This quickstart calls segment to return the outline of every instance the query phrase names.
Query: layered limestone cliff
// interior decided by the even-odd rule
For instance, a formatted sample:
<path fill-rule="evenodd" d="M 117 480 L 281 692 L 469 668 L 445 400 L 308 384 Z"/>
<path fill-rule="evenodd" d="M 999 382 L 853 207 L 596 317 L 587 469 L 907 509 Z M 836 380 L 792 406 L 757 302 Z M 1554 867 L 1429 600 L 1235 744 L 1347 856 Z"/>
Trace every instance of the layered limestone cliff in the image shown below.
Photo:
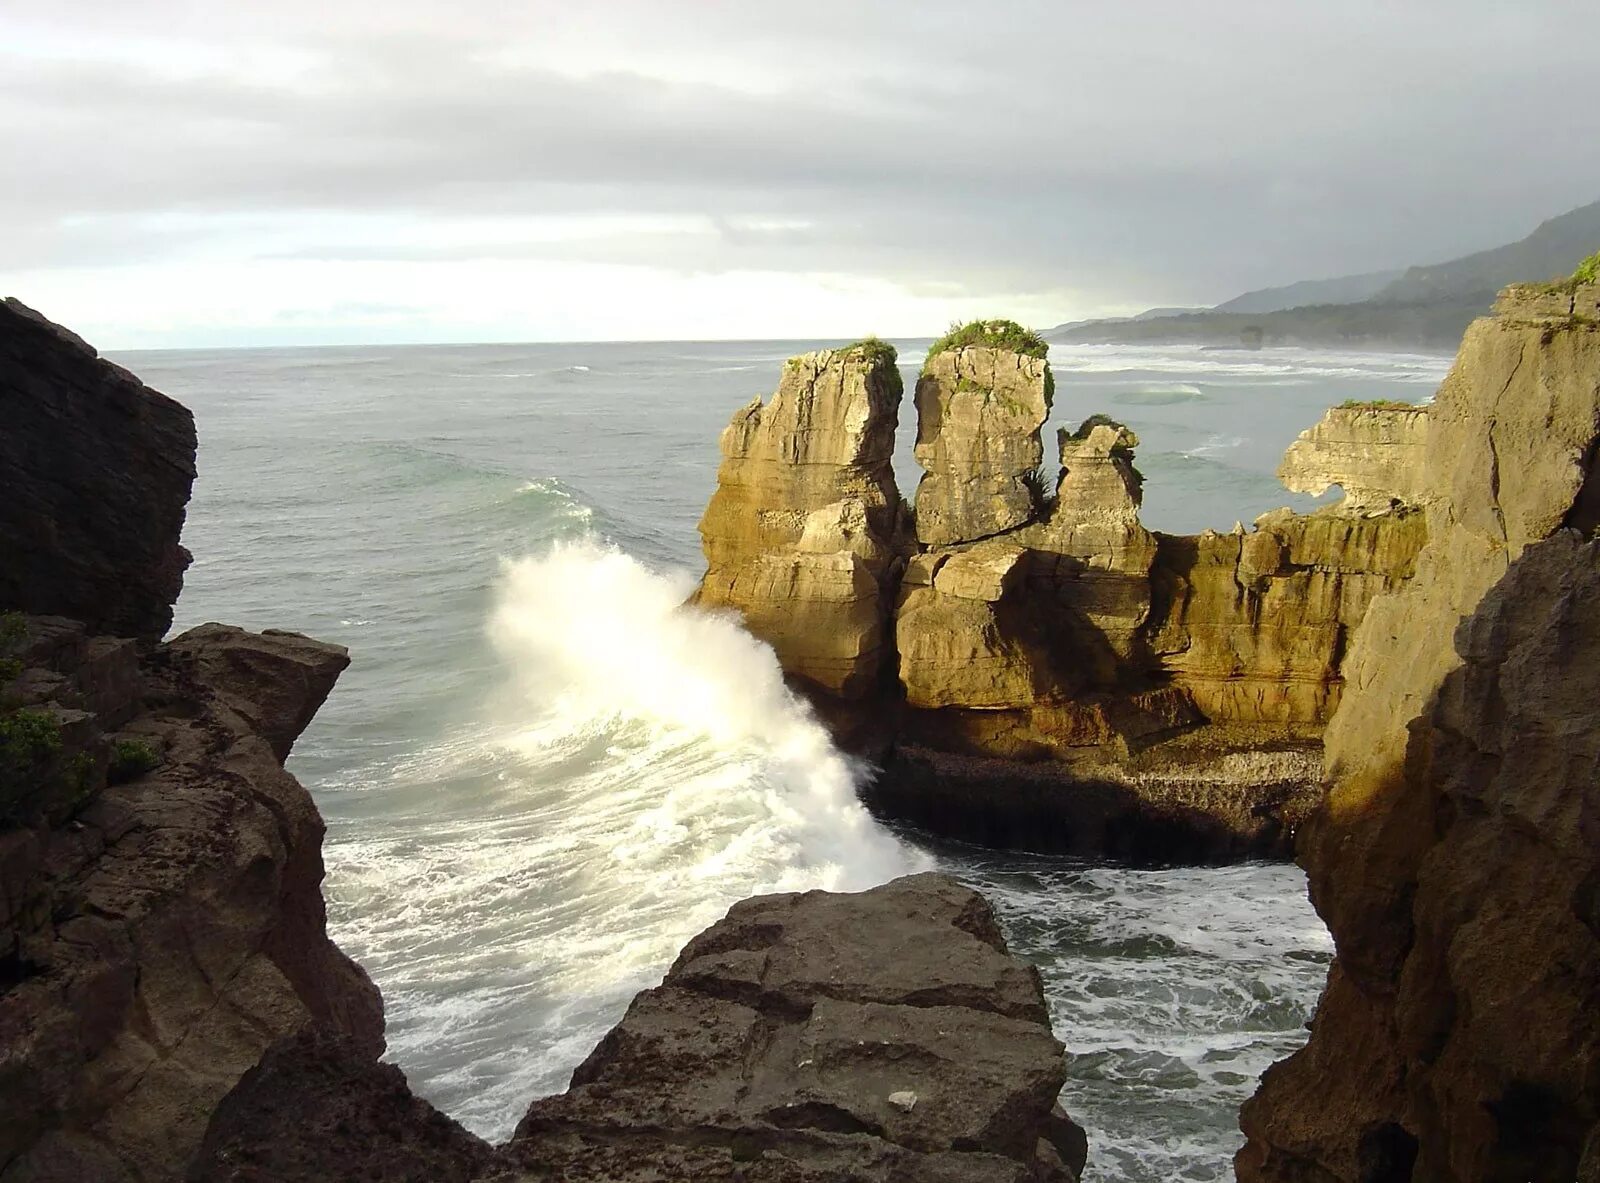
<path fill-rule="evenodd" d="M 188 557 L 178 540 L 194 469 L 195 430 L 189 413 L 14 301 L 0 307 L 1 498 L 0 651 L 0 1180 L 181 1178 L 216 1105 L 274 1040 L 311 1025 L 339 1033 L 373 1058 L 383 1050 L 381 1003 L 369 980 L 326 937 L 320 888 L 322 823 L 306 791 L 282 769 L 284 758 L 349 661 L 343 650 L 291 634 L 254 635 L 210 625 L 160 645 Z"/>
<path fill-rule="evenodd" d="M 917 385 L 917 460 L 926 469 L 915 498 L 915 536 L 874 534 L 876 564 L 854 604 L 864 621 L 869 596 L 885 617 L 870 646 L 877 673 L 856 680 L 848 709 L 814 694 L 840 739 L 893 736 L 870 753 L 887 761 L 868 798 L 881 810 L 966 837 L 1149 858 L 1221 858 L 1288 851 L 1291 832 L 1317 799 L 1319 732 L 1339 703 L 1348 641 L 1374 597 L 1408 580 L 1428 532 L 1413 465 L 1428 434 L 1428 411 L 1406 407 L 1337 408 L 1293 446 L 1284 468 L 1299 486 L 1345 485 L 1345 500 L 1309 516 L 1278 511 L 1230 534 L 1160 535 L 1142 526 L 1135 434 L 1100 415 L 1058 435 L 1059 468 L 1052 496 L 1037 469 L 1055 385 L 1041 343 L 1008 322 L 975 322 L 931 350 Z M 772 439 L 761 491 L 728 466 L 703 528 L 709 567 L 700 602 L 732 602 L 724 588 L 756 585 L 773 569 L 789 571 L 815 550 L 774 532 L 760 545 L 727 546 L 729 505 L 754 521 L 776 511 L 804 474 Z M 837 643 L 860 655 L 864 629 L 852 620 L 838 638 L 813 633 L 839 601 L 784 580 L 785 608 L 745 608 L 750 631 L 772 642 L 787 670 L 815 684 L 816 654 Z M 802 414 L 763 416 L 764 430 L 806 439 Z M 893 501 L 892 477 L 882 460 L 872 480 L 877 504 Z M 758 408 L 747 408 L 724 439 L 725 455 L 743 455 L 739 425 Z M 885 403 L 876 422 L 887 433 L 895 412 Z M 816 362 L 802 357 L 785 370 L 811 373 Z M 873 458 L 886 457 L 893 441 L 883 438 Z"/>
<path fill-rule="evenodd" d="M 1038 497 L 1029 480 L 1043 459 L 1039 433 L 1051 409 L 1048 364 L 1042 359 L 996 345 L 975 344 L 935 351 L 927 359 L 916 385 L 915 397 L 918 420 L 915 455 L 925 472 L 916 494 L 916 534 L 924 546 L 937 547 L 974 541 L 1010 530 L 1034 520 Z"/>
<path fill-rule="evenodd" d="M 80 339 L 11 298 L 0 301 L 0 478 L 6 502 L 0 510 L 0 604 L 28 612 L 68 615 L 98 632 L 156 640 L 167 631 L 189 557 L 179 538 L 194 472 L 196 440 L 192 416 L 184 407 L 145 386 L 125 370 L 102 359 Z"/>
<path fill-rule="evenodd" d="M 1253 1180 L 1571 1180 L 1589 1140 L 1589 1171 L 1600 1171 L 1590 1134 L 1600 1107 L 1594 1075 L 1597 968 L 1591 887 L 1597 879 L 1593 633 L 1586 610 L 1600 577 L 1594 545 L 1580 542 L 1600 520 L 1596 456 L 1600 442 L 1600 287 L 1509 289 L 1491 317 L 1474 323 L 1431 412 L 1423 474 L 1429 533 L 1411 581 L 1373 602 L 1346 663 L 1350 688 L 1325 734 L 1327 797 L 1301 842 L 1314 902 L 1335 937 L 1337 955 L 1307 1049 L 1271 1071 L 1244 1115 L 1250 1141 L 1238 1160 L 1241 1178 Z"/>
<path fill-rule="evenodd" d="M 699 605 L 735 609 L 752 632 L 771 643 L 788 673 L 826 694 L 856 700 L 880 690 L 889 653 L 888 619 L 904 521 L 890 465 L 902 386 L 892 349 L 875 342 L 794 357 L 785 364 L 777 390 L 765 406 L 757 399 L 737 413 L 722 436 L 718 487 L 699 525 L 709 568 L 694 598 Z"/>

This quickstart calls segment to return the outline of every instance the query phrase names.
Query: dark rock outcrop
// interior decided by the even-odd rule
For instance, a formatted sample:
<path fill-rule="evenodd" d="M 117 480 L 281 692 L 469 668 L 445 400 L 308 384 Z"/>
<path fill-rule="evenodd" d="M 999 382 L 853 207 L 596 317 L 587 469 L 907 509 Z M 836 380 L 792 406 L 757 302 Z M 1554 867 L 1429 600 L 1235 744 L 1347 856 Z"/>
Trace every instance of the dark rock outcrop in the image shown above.
<path fill-rule="evenodd" d="M 400 1069 L 375 1061 L 369 1049 L 320 1029 L 309 1028 L 274 1045 L 217 1108 L 200 1151 L 189 1168 L 189 1183 L 321 1183 L 328 1180 L 380 1180 L 384 1183 L 458 1183 L 506 1175 L 494 1150 L 412 1093 Z"/>
<path fill-rule="evenodd" d="M 1600 877 L 1594 680 L 1600 639 L 1588 618 L 1600 575 L 1595 545 L 1561 529 L 1594 530 L 1595 455 L 1600 448 L 1600 326 L 1572 308 L 1600 292 L 1580 287 L 1555 299 L 1548 290 L 1510 290 L 1492 318 L 1475 322 L 1431 415 L 1425 472 L 1429 539 L 1412 580 L 1372 604 L 1347 662 L 1352 686 L 1326 732 L 1327 797 L 1300 844 L 1315 903 L 1334 936 L 1337 954 L 1307 1048 L 1271 1071 L 1243 1116 L 1249 1141 L 1238 1162 L 1242 1180 L 1354 1183 L 1358 1180 L 1571 1180 L 1600 1109 L 1596 1007 L 1600 987 L 1591 896 Z"/>
<path fill-rule="evenodd" d="M 136 658 L 131 643 L 87 636 L 80 625 L 51 619 L 33 621 L 20 646 L 25 669 L 8 690 L 16 710 L 62 718 L 60 759 L 72 791 L 43 803 L 0 835 L 0 932 L 6 988 L 0 995 L 0 1180 L 169 1179 L 181 1176 L 218 1102 L 276 1039 L 312 1025 L 343 1033 L 372 1058 L 383 1049 L 381 1000 L 368 978 L 327 939 L 321 889 L 323 824 L 307 792 L 285 771 L 274 745 L 291 743 L 349 660 L 343 650 L 290 634 L 264 637 L 211 625 Z M 212 664 L 225 656 L 263 668 L 293 660 L 306 676 L 255 696 L 241 679 L 212 680 Z M 148 755 L 140 765 L 106 774 L 115 743 Z"/>
<path fill-rule="evenodd" d="M 674 1178 L 764 1180 L 1064 1180 L 1076 1178 L 1084 1163 L 1084 1135 L 1055 1105 L 1065 1074 L 1060 1045 L 1050 1032 L 1038 974 L 1009 957 L 992 912 L 978 894 L 932 874 L 913 876 L 854 896 L 815 892 L 748 899 L 687 945 L 661 985 L 638 996 L 625 1017 L 576 1071 L 569 1092 L 533 1104 L 507 1150 L 522 1165 L 565 1179 L 648 1180 Z"/>
<path fill-rule="evenodd" d="M 167 631 L 189 557 L 179 540 L 195 471 L 196 435 L 190 411 L 99 356 L 86 343 L 11 298 L 0 302 L 0 489 L 0 609 L 70 617 L 85 623 L 91 632 L 156 640 Z"/>
<path fill-rule="evenodd" d="M 647 1183 L 686 1179 L 748 1183 L 1047 1183 L 1077 1179 L 1086 1155 L 1085 1137 L 1055 1102 L 1065 1074 L 1061 1046 L 1050 1033 L 1038 974 L 1008 956 L 993 915 L 983 898 L 939 875 L 919 875 L 858 894 L 775 895 L 746 900 L 688 944 L 660 986 L 637 995 L 627 1014 L 576 1071 L 567 1093 L 533 1102 L 509 1143 L 491 1149 L 411 1095 L 397 1070 L 373 1064 L 363 1050 L 319 1034 L 299 1035 L 274 1048 L 218 1109 L 191 1179 L 301 1183 L 330 1178 L 417 1180 L 563 1180 L 567 1183 Z"/>

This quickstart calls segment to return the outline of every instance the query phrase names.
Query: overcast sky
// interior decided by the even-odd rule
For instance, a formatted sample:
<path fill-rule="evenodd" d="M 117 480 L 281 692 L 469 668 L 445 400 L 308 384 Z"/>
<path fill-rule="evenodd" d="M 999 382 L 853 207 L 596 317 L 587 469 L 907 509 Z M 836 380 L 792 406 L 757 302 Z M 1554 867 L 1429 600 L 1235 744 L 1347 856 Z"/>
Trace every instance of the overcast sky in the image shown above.
<path fill-rule="evenodd" d="M 1027 2 L 668 0 L 453 1 L 0 0 L 0 216 L 6 229 L 0 287 L 107 348 L 200 344 L 933 335 L 952 318 L 1001 313 L 1038 326 L 1164 304 L 1213 303 L 1255 286 L 1438 260 L 1520 237 L 1541 220 L 1600 197 L 1600 109 L 1594 85 L 1600 16 L 1597 0 Z"/>

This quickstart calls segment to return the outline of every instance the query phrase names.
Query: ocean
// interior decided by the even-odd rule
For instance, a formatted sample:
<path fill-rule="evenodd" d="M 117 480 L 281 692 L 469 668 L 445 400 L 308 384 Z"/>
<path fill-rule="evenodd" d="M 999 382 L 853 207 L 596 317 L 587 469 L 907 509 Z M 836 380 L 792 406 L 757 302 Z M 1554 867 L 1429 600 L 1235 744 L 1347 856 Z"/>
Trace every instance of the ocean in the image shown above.
<path fill-rule="evenodd" d="M 683 942 L 741 897 L 770 890 L 859 889 L 903 873 L 936 866 L 985 891 L 997 906 L 1014 952 L 1040 967 L 1070 1071 L 1062 1102 L 1090 1134 L 1090 1179 L 1127 1182 L 1229 1179 L 1238 1107 L 1265 1066 L 1299 1046 L 1331 949 L 1292 866 L 1147 870 L 942 844 L 874 822 L 854 800 L 860 775 L 784 688 L 771 652 L 728 620 L 679 608 L 702 568 L 695 525 L 715 484 L 718 434 L 736 408 L 775 387 L 782 360 L 814 342 L 435 346 L 116 353 L 114 359 L 194 410 L 202 444 L 185 540 L 196 557 L 177 608 L 177 630 L 210 620 L 299 630 L 350 647 L 354 661 L 289 761 L 328 819 L 326 890 L 332 934 L 376 979 L 387 1001 L 389 1054 L 420 1094 L 488 1139 L 505 1138 L 532 1097 L 556 1091 L 639 989 L 655 984 Z M 1226 530 L 1275 506 L 1312 504 L 1284 492 L 1271 474 L 1285 446 L 1327 406 L 1350 398 L 1427 399 L 1449 363 L 1435 355 L 1056 346 L 1056 408 L 1045 451 L 1052 470 L 1054 428 L 1105 411 L 1137 431 L 1148 527 L 1166 531 Z M 912 408 L 906 399 L 896 463 L 903 491 L 915 489 Z M 909 385 L 926 342 L 899 343 Z"/>

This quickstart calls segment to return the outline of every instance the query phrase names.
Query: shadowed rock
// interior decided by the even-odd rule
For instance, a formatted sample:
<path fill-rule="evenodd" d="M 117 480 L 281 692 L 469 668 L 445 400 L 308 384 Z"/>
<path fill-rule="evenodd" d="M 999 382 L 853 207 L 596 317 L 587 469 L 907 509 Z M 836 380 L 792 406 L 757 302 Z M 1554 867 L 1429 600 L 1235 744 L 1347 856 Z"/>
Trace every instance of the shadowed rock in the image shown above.
<path fill-rule="evenodd" d="M 93 632 L 156 640 L 167 631 L 190 557 L 179 540 L 195 471 L 196 436 L 189 410 L 142 384 L 126 370 L 100 359 L 84 341 L 13 299 L 0 300 L 0 489 L 0 608 L 67 616 L 85 622 Z"/>
<path fill-rule="evenodd" d="M 991 911 L 982 897 L 941 876 L 921 874 L 852 896 L 819 892 L 761 897 L 736 904 L 726 918 L 688 944 L 660 986 L 638 995 L 626 1016 L 576 1071 L 568 1093 L 534 1103 L 507 1150 L 522 1163 L 568 1179 L 830 1179 L 1069 1180 L 1083 1165 L 1084 1137 L 1054 1103 L 1065 1077 L 1060 1045 L 1049 1030 L 1038 974 L 1009 957 Z"/>
<path fill-rule="evenodd" d="M 1249 1143 L 1238 1159 L 1246 1180 L 1573 1179 L 1586 1133 L 1600 1110 L 1592 1076 L 1578 1067 L 1594 1058 L 1595 951 L 1585 892 L 1595 873 L 1595 637 L 1586 609 L 1600 577 L 1593 545 L 1553 534 L 1565 525 L 1593 530 L 1600 419 L 1600 328 L 1571 308 L 1595 289 L 1567 291 L 1509 289 L 1492 318 L 1475 322 L 1431 410 L 1423 483 L 1429 534 L 1412 580 L 1372 602 L 1346 665 L 1351 687 L 1325 733 L 1328 797 L 1300 844 L 1315 903 L 1335 938 L 1337 955 L 1307 1049 L 1271 1071 L 1244 1114 Z"/>
<path fill-rule="evenodd" d="M 321 892 L 323 824 L 308 794 L 283 768 L 275 743 L 286 750 L 349 661 L 343 649 L 290 634 L 264 636 L 213 626 L 133 659 L 132 644 L 88 637 L 70 621 L 34 621 L 23 647 L 24 673 L 11 687 L 23 710 L 73 709 L 79 720 L 63 737 L 61 772 L 40 770 L 45 779 L 65 778 L 73 796 L 24 824 L 0 831 L 0 913 L 8 988 L 0 996 L 0 1163 L 8 1180 L 167 1179 L 181 1177 L 217 1104 L 274 1041 L 312 1025 L 343 1033 L 370 1058 L 383 1050 L 381 1001 L 370 981 L 327 937 Z M 213 656 L 249 653 L 266 666 L 296 664 L 307 676 L 262 686 L 231 676 L 213 682 Z M 112 739 L 141 746 L 154 764 L 107 788 L 104 751 Z"/>

